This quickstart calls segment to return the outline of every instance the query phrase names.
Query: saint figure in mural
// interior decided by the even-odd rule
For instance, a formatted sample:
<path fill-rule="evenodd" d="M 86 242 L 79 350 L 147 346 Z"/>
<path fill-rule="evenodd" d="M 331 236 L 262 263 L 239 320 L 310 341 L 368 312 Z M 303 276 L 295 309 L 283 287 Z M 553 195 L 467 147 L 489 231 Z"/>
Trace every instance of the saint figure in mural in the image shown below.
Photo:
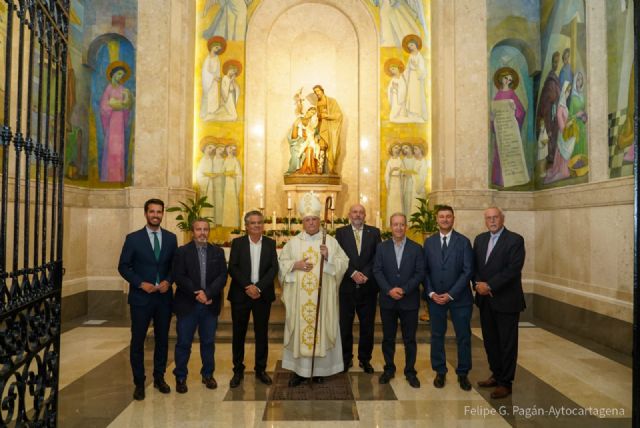
<path fill-rule="evenodd" d="M 247 7 L 253 0 L 207 0 L 202 16 L 206 16 L 212 6 L 216 4 L 220 6 L 210 25 L 203 33 L 205 40 L 215 36 L 220 36 L 227 40 L 244 40 L 246 31 L 247 21 Z"/>
<path fill-rule="evenodd" d="M 224 163 L 224 175 L 225 179 L 224 192 L 224 205 L 223 210 L 222 225 L 226 227 L 231 227 L 238 228 L 240 225 L 240 217 L 239 200 L 241 192 L 242 173 L 240 164 L 236 156 L 237 152 L 237 145 L 231 144 L 226 147 L 226 157 Z"/>
<path fill-rule="evenodd" d="M 403 161 L 400 156 L 401 154 L 401 145 L 398 143 L 393 143 L 389 150 L 390 157 L 387 161 L 385 169 L 385 182 L 387 191 L 386 212 L 386 216 L 384 222 L 387 222 L 392 214 L 398 212 L 403 212 L 403 196 L 404 192 L 403 185 Z"/>
<path fill-rule="evenodd" d="M 402 197 L 403 205 L 402 212 L 406 215 L 410 215 L 413 204 L 412 197 L 413 199 L 415 169 L 414 168 L 415 159 L 412 146 L 408 143 L 404 143 L 401 148 L 402 150 L 402 163 L 403 167 L 402 176 L 402 191 L 403 189 Z"/>
<path fill-rule="evenodd" d="M 387 98 L 389 102 L 390 108 L 389 118 L 390 122 L 399 123 L 403 123 L 410 122 L 406 108 L 407 88 L 405 77 L 403 73 L 405 69 L 404 65 L 400 59 L 392 58 L 385 62 L 384 68 L 387 75 L 391 77 L 387 89 Z"/>
<path fill-rule="evenodd" d="M 202 77 L 202 96 L 200 117 L 205 121 L 209 121 L 213 120 L 216 112 L 220 106 L 220 88 L 221 72 L 220 57 L 226 49 L 226 40 L 218 36 L 214 36 L 208 40 L 208 44 L 209 53 L 203 62 L 201 75 Z"/>
<path fill-rule="evenodd" d="M 205 137 L 201 143 L 201 150 L 204 154 L 198 164 L 196 176 L 201 196 L 206 196 L 208 202 L 214 206 L 213 208 L 204 208 L 202 214 L 207 217 L 213 217 L 215 224 L 221 224 L 223 215 L 224 187 L 225 183 L 224 168 L 224 158 L 225 146 L 221 144 L 217 144 L 215 139 L 211 137 Z"/>
<path fill-rule="evenodd" d="M 342 112 L 336 100 L 326 96 L 322 85 L 314 85 L 313 90 L 317 98 L 316 107 L 316 112 L 318 119 L 318 132 L 319 138 L 318 143 L 320 146 L 321 155 L 318 166 L 320 173 L 337 174 L 336 167 L 340 152 L 340 140 L 343 118 Z"/>
<path fill-rule="evenodd" d="M 407 87 L 406 105 L 406 109 L 410 122 L 422 123 L 427 120 L 426 90 L 425 80 L 427 72 L 424 58 L 420 52 L 422 45 L 422 41 L 418 35 L 411 34 L 404 37 L 402 44 L 404 49 L 409 55 L 406 68 L 404 75 Z"/>
<path fill-rule="evenodd" d="M 571 48 L 565 48 L 562 54 L 562 60 L 563 64 L 560 71 L 559 75 L 560 87 L 563 87 L 565 82 L 573 83 L 573 71 L 570 62 L 571 52 Z"/>
<path fill-rule="evenodd" d="M 236 79 L 242 70 L 242 65 L 237 60 L 228 60 L 223 64 L 222 69 L 224 75 L 222 78 L 220 92 L 221 101 L 220 106 L 213 115 L 212 120 L 219 121 L 236 121 L 238 116 L 236 108 L 240 93 L 240 88 L 236 80 Z"/>
<path fill-rule="evenodd" d="M 502 67 L 495 72 L 493 78 L 497 91 L 493 99 L 494 101 L 501 100 L 510 100 L 514 115 L 518 125 L 519 130 L 522 131 L 522 127 L 525 119 L 526 112 L 522 104 L 515 91 L 519 84 L 519 76 L 515 70 L 510 67 Z M 502 172 L 501 161 L 494 129 L 493 124 L 493 116 L 492 118 L 492 126 L 493 136 L 492 140 L 493 148 L 492 175 L 492 183 L 498 186 L 504 186 Z"/>
<path fill-rule="evenodd" d="M 420 22 L 425 38 L 427 34 L 426 20 L 421 0 L 374 0 L 374 4 L 379 5 L 380 11 L 380 31 L 381 35 L 380 46 L 400 47 L 404 36 L 411 34 L 420 34 Z"/>
<path fill-rule="evenodd" d="M 108 65 L 106 72 L 108 83 L 102 95 L 100 102 L 100 113 L 102 128 L 104 134 L 100 172 L 100 180 L 104 182 L 125 182 L 125 164 L 126 150 L 125 137 L 127 128 L 129 124 L 129 115 L 133 100 L 132 93 L 122 85 L 129 79 L 131 72 L 130 67 L 122 61 L 115 61 Z"/>
<path fill-rule="evenodd" d="M 569 112 L 567 104 L 567 99 L 571 92 L 571 83 L 565 82 L 560 96 L 560 100 L 557 107 L 556 116 L 558 127 L 556 147 L 554 153 L 553 163 L 550 169 L 547 170 L 544 182 L 546 184 L 567 178 L 570 176 L 568 164 L 574 149 L 578 128 L 577 124 L 569 118 Z"/>
<path fill-rule="evenodd" d="M 558 127 L 556 119 L 556 110 L 558 101 L 560 97 L 561 88 L 559 78 L 557 74 L 560 58 L 560 53 L 556 51 L 552 56 L 552 64 L 548 74 L 545 80 L 541 91 L 536 118 L 536 123 L 544 122 L 544 130 L 548 138 L 547 155 L 547 162 L 553 162 L 555 150 Z"/>
<path fill-rule="evenodd" d="M 410 210 L 405 214 L 410 215 L 419 209 L 420 204 L 417 198 L 421 198 L 426 199 L 426 188 L 429 166 L 429 162 L 426 157 L 426 145 L 420 142 L 413 145 L 414 161 L 414 169 L 415 173 L 413 176 L 413 194 L 411 200 L 411 205 Z"/>
<path fill-rule="evenodd" d="M 586 106 L 584 94 L 584 77 L 582 71 L 577 71 L 575 74 L 570 97 L 568 102 L 569 108 L 569 116 L 574 121 L 577 126 L 578 134 L 576 137 L 576 143 L 573 151 L 573 155 L 587 155 L 586 121 L 588 117 L 586 111 Z"/>

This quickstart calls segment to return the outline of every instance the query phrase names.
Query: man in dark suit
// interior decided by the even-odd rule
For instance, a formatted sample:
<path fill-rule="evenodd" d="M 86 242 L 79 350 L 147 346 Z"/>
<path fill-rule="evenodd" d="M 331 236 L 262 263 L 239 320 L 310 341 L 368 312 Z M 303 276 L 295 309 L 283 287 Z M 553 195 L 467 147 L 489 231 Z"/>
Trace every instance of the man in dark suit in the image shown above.
<path fill-rule="evenodd" d="M 447 313 L 450 312 L 456 336 L 458 355 L 458 364 L 456 371 L 460 387 L 467 392 L 472 388 L 467 376 L 471 368 L 471 329 L 470 324 L 473 305 L 473 298 L 470 285 L 473 269 L 473 253 L 469 239 L 454 230 L 454 212 L 452 206 L 442 205 L 436 209 L 436 221 L 440 232 L 426 239 L 424 245 L 425 269 L 425 298 L 427 299 L 431 316 L 431 365 L 436 374 L 433 384 L 437 389 L 445 386 L 447 369 L 444 342 L 447 325 Z"/>
<path fill-rule="evenodd" d="M 176 379 L 176 392 L 185 394 L 188 390 L 186 380 L 188 372 L 187 368 L 195 331 L 198 327 L 202 365 L 201 371 L 202 382 L 209 389 L 214 389 L 218 386 L 213 374 L 215 367 L 214 356 L 217 321 L 221 306 L 222 294 L 227 278 L 227 269 L 223 249 L 208 242 L 210 225 L 206 219 L 198 219 L 192 223 L 193 240 L 176 251 L 173 268 L 176 285 L 174 308 L 177 318 L 176 326 L 177 338 L 175 349 L 175 368 L 173 372 Z"/>
<path fill-rule="evenodd" d="M 373 273 L 373 266 L 376 248 L 381 241 L 380 230 L 364 223 L 366 216 L 365 208 L 359 204 L 351 206 L 349 213 L 350 225 L 336 229 L 336 239 L 349 258 L 349 265 L 340 285 L 339 295 L 340 315 L 340 330 L 345 371 L 352 366 L 353 348 L 353 323 L 356 312 L 360 323 L 358 351 L 359 366 L 367 373 L 372 374 L 374 370 L 370 363 L 372 357 L 374 330 L 378 288 Z"/>
<path fill-rule="evenodd" d="M 232 352 L 233 356 L 234 374 L 230 382 L 232 388 L 236 387 L 242 382 L 245 367 L 243 363 L 245 340 L 250 315 L 252 313 L 255 337 L 255 368 L 256 378 L 266 385 L 270 385 L 272 381 L 266 371 L 268 355 L 268 327 L 271 304 L 275 299 L 274 280 L 278 270 L 278 262 L 275 241 L 263 235 L 264 227 L 264 220 L 261 211 L 250 211 L 243 217 L 248 235 L 232 240 L 229 265 L 229 273 L 232 279 L 227 298 L 231 303 L 231 310 L 233 330 Z"/>
<path fill-rule="evenodd" d="M 477 382 L 480 387 L 496 387 L 491 394 L 492 399 L 503 398 L 511 394 L 517 361 L 519 314 L 526 308 L 521 281 L 521 273 L 525 259 L 525 249 L 523 237 L 506 229 L 504 225 L 504 215 L 499 208 L 493 207 L 486 210 L 484 214 L 485 224 L 488 231 L 477 236 L 474 242 L 475 263 L 474 286 L 476 293 L 476 303 L 479 308 L 484 344 L 492 374 L 486 381 Z"/>
<path fill-rule="evenodd" d="M 133 396 L 135 400 L 143 400 L 145 396 L 144 343 L 150 322 L 153 320 L 155 345 L 154 350 L 153 386 L 163 393 L 170 393 L 170 388 L 164 379 L 167 362 L 168 337 L 171 315 L 172 293 L 171 285 L 173 281 L 171 270 L 172 262 L 177 243 L 176 235 L 160 228 L 164 212 L 164 201 L 157 199 L 150 199 L 143 204 L 147 223 L 142 229 L 127 235 L 121 253 L 118 266 L 119 273 L 129 284 L 128 302 L 130 306 L 131 326 L 130 360 L 135 387 Z"/>
<path fill-rule="evenodd" d="M 390 224 L 392 232 L 392 238 L 379 244 L 376 251 L 373 273 L 380 290 L 379 301 L 383 332 L 382 350 L 385 362 L 384 370 L 379 379 L 379 383 L 384 384 L 388 383 L 395 373 L 394 355 L 398 319 L 400 319 L 401 328 L 405 351 L 405 363 L 404 374 L 409 384 L 415 388 L 419 388 L 420 384 L 415 367 L 417 349 L 416 338 L 420 300 L 419 284 L 424 278 L 424 265 L 422 249 L 418 244 L 406 238 L 406 216 L 401 213 L 395 213 L 390 218 Z"/>

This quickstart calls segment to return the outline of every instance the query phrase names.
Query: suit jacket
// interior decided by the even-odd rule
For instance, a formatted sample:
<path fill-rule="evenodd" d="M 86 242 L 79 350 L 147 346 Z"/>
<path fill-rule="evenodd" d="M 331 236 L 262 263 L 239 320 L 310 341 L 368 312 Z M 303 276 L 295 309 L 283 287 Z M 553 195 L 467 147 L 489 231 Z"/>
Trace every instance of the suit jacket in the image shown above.
<path fill-rule="evenodd" d="M 492 291 L 493 296 L 482 296 L 476 293 L 475 303 L 479 306 L 484 299 L 489 299 L 492 309 L 498 312 L 521 312 L 526 308 L 521 280 L 521 273 L 525 259 L 525 249 L 523 237 L 504 228 L 487 261 L 485 260 L 491 233 L 486 232 L 477 236 L 474 242 L 475 264 L 474 284 L 479 281 L 488 283 Z"/>
<path fill-rule="evenodd" d="M 424 285 L 425 289 L 424 298 L 428 299 L 431 292 L 438 294 L 447 293 L 454 299 L 449 304 L 453 306 L 473 305 L 473 298 L 470 283 L 473 272 L 473 253 L 470 240 L 453 229 L 447 251 L 443 257 L 440 233 L 437 233 L 426 239 L 424 244 L 425 274 Z"/>
<path fill-rule="evenodd" d="M 152 245 L 145 227 L 127 235 L 121 253 L 118 265 L 119 274 L 130 284 L 128 300 L 129 305 L 142 306 L 147 305 L 154 298 L 166 299 L 170 305 L 172 297 L 171 289 L 165 293 L 148 293 L 140 288 L 143 281 L 155 284 L 157 277 L 161 281 L 165 280 L 172 284 L 173 280 L 171 271 L 173 258 L 177 245 L 176 235 L 161 228 L 161 250 L 159 260 L 156 260 Z"/>
<path fill-rule="evenodd" d="M 419 309 L 420 299 L 419 285 L 424 278 L 424 264 L 421 246 L 407 238 L 399 269 L 397 265 L 393 240 L 389 239 L 380 243 L 377 247 L 374 265 L 374 275 L 381 292 L 379 298 L 380 307 L 386 309 L 413 310 Z M 389 291 L 397 286 L 404 290 L 404 297 L 396 301 L 388 295 Z"/>
<path fill-rule="evenodd" d="M 374 294 L 378 292 L 378 287 L 373 272 L 373 267 L 377 245 L 381 242 L 380 229 L 365 224 L 362 229 L 360 254 L 358 254 L 355 238 L 351 224 L 337 229 L 335 237 L 349 259 L 349 264 L 340 285 L 340 293 L 354 294 L 357 285 L 351 277 L 355 271 L 359 271 L 369 278 L 367 282 L 359 286 L 360 292 L 364 294 Z"/>
<path fill-rule="evenodd" d="M 251 284 L 251 264 L 249 235 L 236 238 L 232 241 L 229 264 L 229 273 L 232 279 L 227 297 L 228 300 L 234 303 L 240 303 L 253 301 L 245 292 L 245 287 Z M 274 280 L 278 270 L 278 261 L 276 249 L 276 244 L 273 239 L 263 236 L 260 255 L 259 270 L 259 279 L 256 285 L 261 291 L 259 300 L 270 302 L 275 301 Z"/>
<path fill-rule="evenodd" d="M 174 312 L 179 316 L 190 312 L 197 303 L 195 293 L 202 289 L 200 285 L 200 265 L 195 242 L 191 241 L 177 249 L 173 265 L 174 277 L 177 284 L 174 303 Z M 227 278 L 227 267 L 224 252 L 220 247 L 208 243 L 206 261 L 206 285 L 204 290 L 207 298 L 214 300 L 209 307 L 217 316 L 220 312 L 222 294 Z"/>

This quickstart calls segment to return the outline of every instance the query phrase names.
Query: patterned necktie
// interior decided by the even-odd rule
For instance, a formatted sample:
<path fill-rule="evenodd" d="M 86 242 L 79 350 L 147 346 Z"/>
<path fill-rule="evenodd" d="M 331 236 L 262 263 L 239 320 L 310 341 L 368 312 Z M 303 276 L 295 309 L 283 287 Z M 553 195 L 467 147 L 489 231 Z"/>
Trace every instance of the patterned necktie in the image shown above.
<path fill-rule="evenodd" d="M 359 229 L 355 229 L 354 232 L 355 239 L 357 248 L 358 255 L 361 251 L 361 238 L 360 233 L 361 235 L 361 230 Z"/>
<path fill-rule="evenodd" d="M 153 248 L 156 261 L 159 261 L 161 249 L 159 240 L 158 236 L 158 232 L 152 232 L 154 237 L 154 248 Z M 156 277 L 156 284 L 159 284 L 160 280 L 159 272 L 157 272 Z"/>
<path fill-rule="evenodd" d="M 492 251 L 495 246 L 495 244 L 499 235 L 492 235 L 489 242 L 486 255 L 485 263 L 487 262 L 490 255 Z"/>

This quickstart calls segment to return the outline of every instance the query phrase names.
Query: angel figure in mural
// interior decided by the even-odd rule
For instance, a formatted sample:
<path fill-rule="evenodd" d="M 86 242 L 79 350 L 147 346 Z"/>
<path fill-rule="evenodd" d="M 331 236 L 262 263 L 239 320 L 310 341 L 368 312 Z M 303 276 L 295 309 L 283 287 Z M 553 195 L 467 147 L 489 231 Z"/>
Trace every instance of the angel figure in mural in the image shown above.
<path fill-rule="evenodd" d="M 407 87 L 405 77 L 403 73 L 405 69 L 404 65 L 400 59 L 392 58 L 385 62 L 384 68 L 387 75 L 391 77 L 387 89 L 387 97 L 390 106 L 389 121 L 395 123 L 405 123 L 410 122 L 406 107 Z"/>
<path fill-rule="evenodd" d="M 207 196 L 207 202 L 212 204 L 214 208 L 207 208 L 203 209 L 203 216 L 209 217 L 213 217 L 213 223 L 219 225 L 222 221 L 223 215 L 225 179 L 224 172 L 224 160 L 225 146 L 219 143 L 212 137 L 205 137 L 201 143 L 201 149 L 203 155 L 198 164 L 196 173 L 196 177 L 201 196 Z"/>
<path fill-rule="evenodd" d="M 226 49 L 226 40 L 218 36 L 214 36 L 208 40 L 207 44 L 209 52 L 203 63 L 201 75 L 202 81 L 202 95 L 200 117 L 205 121 L 209 121 L 213 120 L 216 112 L 220 106 L 220 92 L 221 70 L 220 57 Z"/>
<path fill-rule="evenodd" d="M 405 214 L 409 215 L 418 210 L 420 206 L 420 202 L 416 198 L 421 198 L 426 199 L 427 196 L 426 191 L 427 180 L 429 167 L 429 162 L 426 156 L 426 146 L 424 140 L 421 139 L 413 145 L 414 160 L 414 164 L 413 168 L 415 172 L 413 176 L 413 191 L 411 199 L 411 205 L 410 210 Z"/>
<path fill-rule="evenodd" d="M 340 152 L 340 140 L 342 128 L 343 115 L 339 105 L 336 100 L 325 95 L 325 91 L 321 85 L 316 85 L 312 88 L 317 98 L 316 105 L 316 112 L 318 120 L 318 130 L 320 150 L 325 153 L 320 157 L 319 169 L 320 173 L 337 174 L 336 168 Z"/>
<path fill-rule="evenodd" d="M 390 157 L 387 161 L 385 169 L 385 183 L 387 191 L 386 212 L 385 223 L 389 219 L 391 215 L 397 212 L 403 212 L 403 196 L 404 192 L 403 185 L 403 161 L 400 156 L 402 148 L 399 142 L 393 142 L 389 150 Z"/>
<path fill-rule="evenodd" d="M 227 40 L 244 40 L 247 26 L 247 7 L 253 0 L 207 0 L 203 12 L 203 18 L 207 15 L 210 9 L 215 5 L 219 5 L 219 8 L 210 25 L 203 33 L 205 40 L 215 36 L 223 37 Z"/>
<path fill-rule="evenodd" d="M 237 120 L 238 116 L 236 108 L 240 93 L 240 88 L 236 80 L 236 79 L 242 70 L 242 66 L 238 60 L 228 60 L 223 64 L 222 69 L 224 76 L 222 77 L 220 94 L 221 98 L 220 106 L 213 115 L 212 120 L 217 121 L 233 121 Z"/>
<path fill-rule="evenodd" d="M 570 175 L 568 164 L 570 158 L 573 152 L 578 132 L 578 127 L 574 120 L 570 120 L 567 99 L 571 92 L 571 83 L 565 82 L 561 92 L 560 98 L 556 112 L 556 119 L 558 124 L 557 141 L 551 168 L 547 170 L 544 182 L 546 184 L 552 183 L 569 177 Z"/>
<path fill-rule="evenodd" d="M 502 67 L 494 73 L 493 80 L 497 91 L 493 99 L 494 101 L 501 100 L 510 100 L 512 109 L 520 131 L 522 131 L 522 127 L 525 119 L 526 112 L 518 96 L 515 91 L 519 85 L 519 75 L 512 67 Z M 493 126 L 493 116 L 491 117 L 493 137 L 492 140 L 493 150 L 492 173 L 492 183 L 498 186 L 503 186 L 504 182 L 502 172 L 501 161 L 497 144 L 497 140 Z"/>
<path fill-rule="evenodd" d="M 103 133 L 103 139 L 102 156 L 100 168 L 100 180 L 104 182 L 125 182 L 125 166 L 126 146 L 125 137 L 129 122 L 130 109 L 133 104 L 133 97 L 129 90 L 122 85 L 131 77 L 131 71 L 129 65 L 121 61 L 115 61 L 108 65 L 106 72 L 106 77 L 109 82 L 105 88 L 100 101 L 100 115 Z"/>
<path fill-rule="evenodd" d="M 422 41 L 418 35 L 411 34 L 404 37 L 402 44 L 404 49 L 409 55 L 404 75 L 407 87 L 406 108 L 409 117 L 409 121 L 419 123 L 425 122 L 427 118 L 426 93 L 426 88 L 425 81 L 427 72 L 424 58 L 420 52 L 422 45 Z"/>
<path fill-rule="evenodd" d="M 222 225 L 226 227 L 231 227 L 238 228 L 240 225 L 240 217 L 239 200 L 242 189 L 241 185 L 242 179 L 242 172 L 240 164 L 236 156 L 237 152 L 237 148 L 236 144 L 230 144 L 226 146 L 226 158 L 224 162 L 224 175 L 225 179 L 224 194 L 224 204 L 222 221 Z"/>
<path fill-rule="evenodd" d="M 402 155 L 402 164 L 403 168 L 402 173 L 402 199 L 403 207 L 402 212 L 406 215 L 410 215 L 413 202 L 412 200 L 414 188 L 415 164 L 415 160 L 411 144 L 407 143 L 403 143 L 401 147 Z"/>
<path fill-rule="evenodd" d="M 420 34 L 420 29 L 422 29 L 422 33 L 426 38 L 427 34 L 426 18 L 421 0 L 373 0 L 375 6 L 379 6 L 380 10 L 380 27 L 381 35 L 380 46 L 398 47 L 402 46 L 403 37 L 409 34 Z"/>

